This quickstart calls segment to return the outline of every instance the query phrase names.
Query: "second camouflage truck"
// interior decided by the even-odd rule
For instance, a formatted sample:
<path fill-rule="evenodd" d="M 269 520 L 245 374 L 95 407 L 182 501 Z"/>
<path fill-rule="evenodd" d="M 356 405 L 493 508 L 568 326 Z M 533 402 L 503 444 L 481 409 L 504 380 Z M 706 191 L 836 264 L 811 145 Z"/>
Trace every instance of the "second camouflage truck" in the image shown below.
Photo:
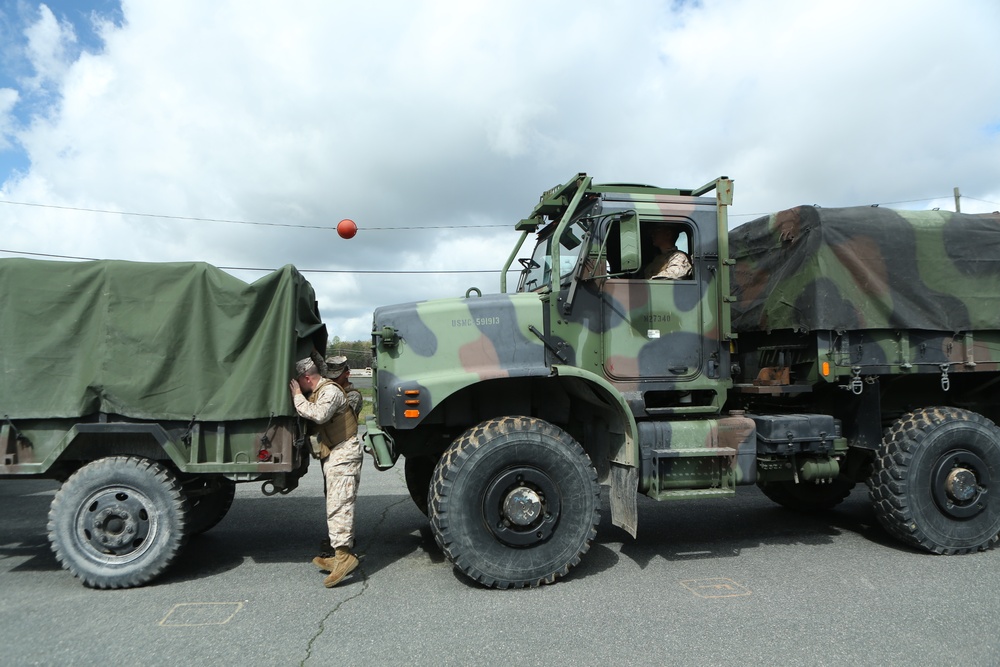
<path fill-rule="evenodd" d="M 268 496 L 293 490 L 310 462 L 287 387 L 296 361 L 326 347 L 326 335 L 311 286 L 291 265 L 248 284 L 204 263 L 153 264 L 116 261 L 65 262 L 0 259 L 0 293 L 4 302 L 0 328 L 0 454 L 0 480 L 51 478 L 63 482 L 50 507 L 47 533 L 58 561 L 89 586 L 122 589 L 151 581 L 174 561 L 186 539 L 212 528 L 230 509 L 237 482 L 257 482 Z"/>
<path fill-rule="evenodd" d="M 888 532 L 912 547 L 947 555 L 992 548 L 1000 532 L 1000 351 L 1000 217 L 863 208 L 823 209 L 804 205 L 728 230 L 727 208 L 732 202 L 732 182 L 724 177 L 696 189 L 670 189 L 628 184 L 598 185 L 582 174 L 547 192 L 517 228 L 522 234 L 502 273 L 500 293 L 382 307 L 374 311 L 375 413 L 367 423 L 367 444 L 383 469 L 403 456 L 410 495 L 429 516 L 436 541 L 456 568 L 487 587 L 523 587 L 552 582 L 580 561 L 595 535 L 601 505 L 598 485 L 608 485 L 612 521 L 636 536 L 638 493 L 663 501 L 733 496 L 738 486 L 756 484 L 774 501 L 794 509 L 827 510 L 843 500 L 857 483 L 867 482 L 878 518 Z M 692 264 L 689 276 L 674 280 L 647 279 L 644 269 L 656 256 L 654 229 L 670 228 Z M 522 266 L 517 289 L 506 294 L 506 276 L 516 257 Z M 537 235 L 531 255 L 520 253 L 530 234 Z"/>

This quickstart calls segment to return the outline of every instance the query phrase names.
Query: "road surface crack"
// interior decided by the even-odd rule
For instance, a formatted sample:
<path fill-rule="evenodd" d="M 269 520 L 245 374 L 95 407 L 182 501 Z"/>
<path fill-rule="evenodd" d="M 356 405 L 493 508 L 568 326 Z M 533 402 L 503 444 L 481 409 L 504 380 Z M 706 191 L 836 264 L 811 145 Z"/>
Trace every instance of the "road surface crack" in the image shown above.
<path fill-rule="evenodd" d="M 356 571 L 361 573 L 362 579 L 362 587 L 358 592 L 338 602 L 320 621 L 316 632 L 307 644 L 305 657 L 300 663 L 300 667 L 304 667 L 311 658 L 314 644 L 325 632 L 328 623 L 346 604 L 363 596 L 370 587 L 370 580 L 365 568 L 364 558 L 361 557 L 359 565 Z M 398 501 L 390 504 L 385 507 L 370 532 L 370 536 L 365 542 L 364 552 L 368 549 L 374 542 L 392 509 L 407 501 L 408 497 L 403 497 Z"/>

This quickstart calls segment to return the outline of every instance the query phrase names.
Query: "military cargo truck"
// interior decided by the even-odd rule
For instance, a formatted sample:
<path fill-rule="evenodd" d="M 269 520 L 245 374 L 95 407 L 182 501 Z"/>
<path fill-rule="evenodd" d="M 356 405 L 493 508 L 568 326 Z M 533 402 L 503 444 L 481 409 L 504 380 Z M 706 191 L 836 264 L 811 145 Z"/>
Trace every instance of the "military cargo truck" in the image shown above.
<path fill-rule="evenodd" d="M 0 417 L 0 479 L 51 478 L 62 482 L 49 511 L 48 536 L 58 561 L 90 587 L 121 588 L 142 585 L 159 575 L 174 561 L 186 539 L 213 527 L 230 510 L 237 482 L 260 482 L 265 495 L 292 491 L 309 463 L 287 387 L 297 360 L 326 347 L 326 334 L 310 284 L 290 265 L 249 285 L 203 263 L 149 264 L 117 261 L 59 262 L 5 258 L 0 264 L 3 315 L 0 319 Z"/>
<path fill-rule="evenodd" d="M 409 493 L 429 518 L 437 543 L 456 568 L 487 587 L 523 587 L 552 582 L 578 562 L 594 538 L 601 505 L 598 485 L 607 485 L 612 522 L 637 535 L 637 493 L 665 501 L 734 496 L 739 485 L 758 485 L 769 498 L 789 508 L 809 511 L 833 508 L 859 483 L 867 481 L 878 518 L 887 531 L 912 547 L 949 555 L 993 548 L 1000 532 L 1000 431 L 997 426 L 1000 381 L 1000 216 L 802 206 L 728 230 L 733 181 L 724 177 L 692 190 L 625 184 L 597 185 L 581 174 L 545 193 L 528 216 L 515 225 L 521 236 L 502 271 L 500 293 L 388 306 L 375 310 L 373 327 L 375 412 L 367 424 L 366 444 L 384 469 L 403 456 Z M 689 260 L 690 272 L 678 280 L 647 279 L 645 268 L 659 254 L 652 240 L 658 228 L 667 228 Z M 517 287 L 507 294 L 506 276 L 515 259 L 522 265 Z M 530 254 L 520 252 L 531 234 L 537 238 Z"/>

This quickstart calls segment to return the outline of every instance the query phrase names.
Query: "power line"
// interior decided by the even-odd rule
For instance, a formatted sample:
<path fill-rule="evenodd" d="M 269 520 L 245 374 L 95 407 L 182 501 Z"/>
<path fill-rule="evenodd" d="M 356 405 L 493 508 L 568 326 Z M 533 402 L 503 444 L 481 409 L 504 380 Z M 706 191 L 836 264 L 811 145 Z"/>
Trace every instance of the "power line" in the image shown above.
<path fill-rule="evenodd" d="M 4 200 L 0 200 L 0 203 L 12 205 L 61 210 L 130 216 L 177 220 L 207 222 L 215 222 L 233 224 L 314 229 L 333 231 L 333 228 L 320 226 L 298 225 L 283 223 L 275 223 L 192 217 L 161 214 L 142 213 L 89 208 Z"/>
<path fill-rule="evenodd" d="M 209 222 L 290 228 L 336 231 L 334 227 L 310 225 L 210 218 L 134 212 L 46 204 L 5 200 L 0 200 L 0 204 L 83 212 L 186 221 Z M 436 225 L 401 227 L 359 227 L 359 231 L 406 231 L 432 229 L 498 228 L 508 228 L 508 224 L 495 224 L 491 225 Z"/>
<path fill-rule="evenodd" d="M 871 206 L 890 206 L 899 204 L 914 203 L 933 201 L 941 199 L 951 199 L 951 195 L 943 197 L 936 197 L 919 199 L 907 200 L 891 202 L 883 202 L 879 203 L 871 204 Z"/>
<path fill-rule="evenodd" d="M 13 206 L 29 206 L 35 208 L 47 208 L 65 211 L 75 211 L 83 213 L 101 213 L 111 215 L 132 216 L 140 218 L 157 218 L 163 220 L 182 220 L 192 222 L 217 222 L 233 225 L 252 225 L 262 227 L 282 227 L 290 229 L 315 229 L 329 232 L 336 231 L 336 227 L 325 227 L 321 225 L 300 225 L 282 222 L 265 222 L 250 220 L 229 220 L 225 218 L 203 218 L 181 215 L 168 215 L 164 213 L 140 213 L 133 211 L 116 211 L 98 208 L 86 208 L 79 206 L 62 206 L 55 204 L 41 204 L 34 202 L 13 201 L 6 199 L 0 199 L 0 204 L 7 204 Z M 359 227 L 358 232 L 378 232 L 421 231 L 427 229 L 489 229 L 510 228 L 506 223 L 494 225 L 424 225 L 417 227 Z M 898 204 L 911 204 L 948 199 L 950 195 L 946 197 L 926 197 L 922 199 L 905 199 L 900 201 L 880 202 L 869 206 L 894 206 Z M 729 218 L 757 218 L 767 215 L 771 215 L 773 211 L 765 213 L 730 213 Z M 999 206 L 999 203 L 962 194 L 962 198 Z M 48 257 L 62 257 L 59 255 L 42 255 Z M 391 273 L 383 271 L 374 271 L 371 273 Z M 65 257 L 65 259 L 82 259 L 73 257 Z M 360 270 L 352 273 L 365 273 Z M 249 269 L 255 271 L 264 269 Z M 26 255 L 32 253 L 19 253 Z"/>
<path fill-rule="evenodd" d="M 170 220 L 217 223 L 328 231 L 336 231 L 335 227 L 299 224 L 225 219 L 136 212 L 68 206 L 6 200 L 0 200 L 1 204 L 71 211 L 151 218 Z M 486 225 L 433 225 L 398 227 L 359 227 L 358 232 L 379 231 L 415 231 L 435 229 L 466 229 L 509 228 L 510 224 L 488 224 Z M 949 198 L 950 196 L 875 203 L 870 206 L 889 206 L 902 204 L 926 202 Z M 770 215 L 774 212 L 765 212 L 761 213 L 733 213 L 728 217 L 760 217 Z M 963 195 L 964 198 L 1000 206 L 997 202 L 979 199 Z"/>
<path fill-rule="evenodd" d="M 1000 206 L 1000 203 L 976 198 L 965 195 L 961 195 L 962 198 L 980 202 Z"/>
<path fill-rule="evenodd" d="M 108 210 L 5 200 L 0 200 L 0 204 L 15 205 L 73 211 L 175 220 L 223 223 L 335 231 L 335 228 L 321 226 L 221 219 Z M 410 275 L 433 274 L 500 274 L 501 270 L 381 270 L 323 269 L 298 269 L 300 273 L 339 274 L 401 274 Z M 504 224 L 494 225 L 451 225 L 408 227 L 364 227 L 363 231 L 388 231 L 440 229 L 487 228 L 510 227 Z M 0 249 L 4 253 L 56 259 L 64 259 L 86 261 L 100 261 L 96 258 Z M 926 198 L 877 203 L 870 206 L 887 206 L 934 201 L 948 197 L 931 197 Z M 218 266 L 219 269 L 259 272 L 271 272 L 274 268 Z M 742 217 L 760 217 L 773 214 L 769 213 L 748 213 L 730 214 L 729 218 Z M 963 194 L 962 198 L 1000 206 L 1000 203 L 968 196 Z"/>
<path fill-rule="evenodd" d="M 473 274 L 502 273 L 497 269 L 485 270 L 366 270 L 344 269 L 296 269 L 301 273 L 328 274 Z M 56 259 L 64 259 L 86 261 L 101 261 L 97 258 L 62 255 L 11 250 L 0 248 L 0 252 L 4 253 Z M 260 272 L 270 272 L 277 269 L 275 268 L 217 266 L 218 269 Z"/>

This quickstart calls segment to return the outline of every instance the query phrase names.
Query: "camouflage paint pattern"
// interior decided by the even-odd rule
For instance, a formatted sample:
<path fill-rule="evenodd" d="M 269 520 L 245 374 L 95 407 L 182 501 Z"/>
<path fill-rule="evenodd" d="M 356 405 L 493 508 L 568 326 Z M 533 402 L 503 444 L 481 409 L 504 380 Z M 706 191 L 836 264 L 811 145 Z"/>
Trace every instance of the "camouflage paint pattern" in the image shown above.
<path fill-rule="evenodd" d="M 753 420 L 743 415 L 734 415 L 718 419 L 704 419 L 692 421 L 672 421 L 644 422 L 639 426 L 642 437 L 642 470 L 640 478 L 640 490 L 653 498 L 660 499 L 683 497 L 694 497 L 699 494 L 685 495 L 685 491 L 713 490 L 719 492 L 714 495 L 733 495 L 736 485 L 749 484 L 756 482 L 756 432 Z"/>
<path fill-rule="evenodd" d="M 746 223 L 731 232 L 735 287 L 734 318 L 738 331 L 914 329 L 953 332 L 1000 329 L 1000 311 L 995 306 L 996 295 L 1000 293 L 1000 214 L 974 215 L 937 211 L 900 211 L 871 207 L 825 209 L 812 206 L 801 206 Z"/>
<path fill-rule="evenodd" d="M 638 421 L 683 416 L 719 414 L 730 386 L 728 313 L 719 276 L 719 229 L 726 229 L 725 206 L 716 198 L 644 186 L 599 186 L 582 176 L 546 193 L 519 228 L 537 232 L 538 245 L 525 266 L 517 292 L 378 307 L 374 316 L 376 410 L 368 425 L 368 442 L 377 452 L 388 439 L 396 449 L 377 457 L 379 467 L 389 467 L 392 455 L 434 454 L 445 438 L 491 415 L 553 413 L 552 421 L 565 425 L 595 458 L 637 467 L 640 463 Z M 639 233 L 635 238 L 644 262 L 658 255 L 650 240 L 652 225 L 670 224 L 682 230 L 694 269 L 691 280 L 645 280 L 641 266 L 622 269 L 622 243 L 629 244 L 622 221 L 637 216 Z M 707 432 L 686 430 L 677 445 L 705 442 Z M 726 463 L 735 478 L 753 481 L 745 468 Z"/>
<path fill-rule="evenodd" d="M 379 423 L 405 429 L 415 428 L 432 410 L 457 391 L 483 381 L 548 373 L 544 360 L 544 344 L 530 329 L 543 327 L 537 294 L 514 294 L 436 300 L 378 308 L 375 317 L 375 332 L 389 326 L 399 338 L 389 346 L 381 339 L 373 383 L 376 389 L 376 410 Z M 416 413 L 414 417 L 406 417 L 407 412 Z"/>
<path fill-rule="evenodd" d="M 732 182 L 725 178 L 694 190 L 670 190 L 637 185 L 596 185 L 584 173 L 544 193 L 529 215 L 514 226 L 522 235 L 501 275 L 518 259 L 523 267 L 516 292 L 383 307 L 374 312 L 376 410 L 365 435 L 380 468 L 391 467 L 398 455 L 421 457 L 426 469 L 468 428 L 501 416 L 524 415 L 557 425 L 581 444 L 609 492 L 613 523 L 636 535 L 636 491 L 660 500 L 731 496 L 737 486 L 756 483 L 781 504 L 817 507 L 842 500 L 856 482 L 868 478 L 886 426 L 917 406 L 962 405 L 997 421 L 1000 416 L 1000 249 L 1000 216 L 966 216 L 941 212 L 899 212 L 874 208 L 824 209 L 797 207 L 728 231 L 727 208 L 732 202 Z M 677 230 L 694 267 L 689 280 L 646 280 L 643 264 L 657 255 L 650 238 L 658 224 Z M 518 253 L 532 232 L 537 240 L 531 255 Z M 517 447 L 531 447 L 527 434 Z"/>
<path fill-rule="evenodd" d="M 696 190 L 672 190 L 633 185 L 596 185 L 582 174 L 544 193 L 530 214 L 515 226 L 522 236 L 504 271 L 518 258 L 523 267 L 516 292 L 388 306 L 375 310 L 373 325 L 375 411 L 366 438 L 380 468 L 390 467 L 399 455 L 436 459 L 465 429 L 498 416 L 527 415 L 558 425 L 583 446 L 603 483 L 611 483 L 612 522 L 636 533 L 635 491 L 662 500 L 733 495 L 737 485 L 760 483 L 850 484 L 864 477 L 887 421 L 917 406 L 962 404 L 996 420 L 1000 414 L 1000 310 L 992 306 L 1000 289 L 999 216 L 966 216 L 940 212 L 899 212 L 874 208 L 832 209 L 797 207 L 728 231 L 727 206 L 732 202 L 732 183 L 726 178 Z M 649 236 L 658 224 L 680 231 L 679 247 L 690 256 L 693 268 L 690 280 L 646 280 L 643 264 L 657 255 Z M 789 441 L 769 445 L 757 429 L 778 428 L 812 414 L 838 423 L 836 437 L 809 420 Z M 537 243 L 530 253 L 519 248 L 533 232 Z"/>
<path fill-rule="evenodd" d="M 1000 370 L 1000 311 L 985 307 L 1000 291 L 1000 260 L 986 259 L 999 216 L 967 216 L 938 212 L 899 212 L 874 208 L 835 209 L 795 208 L 727 231 L 726 205 L 731 202 L 731 181 L 719 179 L 715 198 L 700 196 L 713 189 L 673 190 L 630 185 L 595 185 L 583 174 L 543 194 L 538 205 L 516 228 L 538 235 L 535 251 L 521 259 L 524 268 L 517 292 L 406 304 L 377 308 L 374 317 L 376 415 L 369 423 L 370 445 L 383 439 L 379 467 L 391 466 L 395 455 L 436 455 L 457 432 L 483 419 L 504 414 L 530 414 L 551 420 L 569 430 L 595 459 L 638 468 L 655 457 L 665 469 L 642 468 L 641 487 L 663 497 L 676 476 L 668 470 L 686 468 L 693 479 L 704 465 L 710 489 L 755 481 L 747 448 L 732 462 L 710 450 L 718 424 L 730 424 L 726 411 L 774 400 L 780 405 L 829 384 L 834 394 L 815 393 L 802 403 L 821 413 L 848 390 L 855 395 L 876 383 L 875 376 L 926 373 L 945 386 L 954 373 Z M 656 256 L 649 231 L 662 223 L 678 228 L 694 268 L 691 280 L 644 280 L 641 266 L 625 266 L 630 244 L 644 261 Z M 728 245 L 734 252 L 735 316 L 730 320 Z M 730 361 L 741 362 L 735 394 Z M 740 357 L 730 360 L 731 349 L 738 341 Z"/>
<path fill-rule="evenodd" d="M 731 231 L 734 260 L 734 323 L 741 335 L 741 347 L 759 358 L 753 369 L 780 367 L 779 354 L 800 360 L 794 382 L 808 384 L 882 375 L 934 374 L 941 377 L 942 386 L 949 387 L 951 374 L 1000 370 L 1000 310 L 994 306 L 1000 289 L 1000 214 L 973 215 L 939 211 L 899 211 L 870 207 L 828 209 L 801 206 L 752 221 Z M 756 348 L 771 347 L 770 353 L 755 353 Z M 829 363 L 829 373 L 822 373 L 822 362 Z M 787 349 L 780 350 L 783 335 Z"/>

